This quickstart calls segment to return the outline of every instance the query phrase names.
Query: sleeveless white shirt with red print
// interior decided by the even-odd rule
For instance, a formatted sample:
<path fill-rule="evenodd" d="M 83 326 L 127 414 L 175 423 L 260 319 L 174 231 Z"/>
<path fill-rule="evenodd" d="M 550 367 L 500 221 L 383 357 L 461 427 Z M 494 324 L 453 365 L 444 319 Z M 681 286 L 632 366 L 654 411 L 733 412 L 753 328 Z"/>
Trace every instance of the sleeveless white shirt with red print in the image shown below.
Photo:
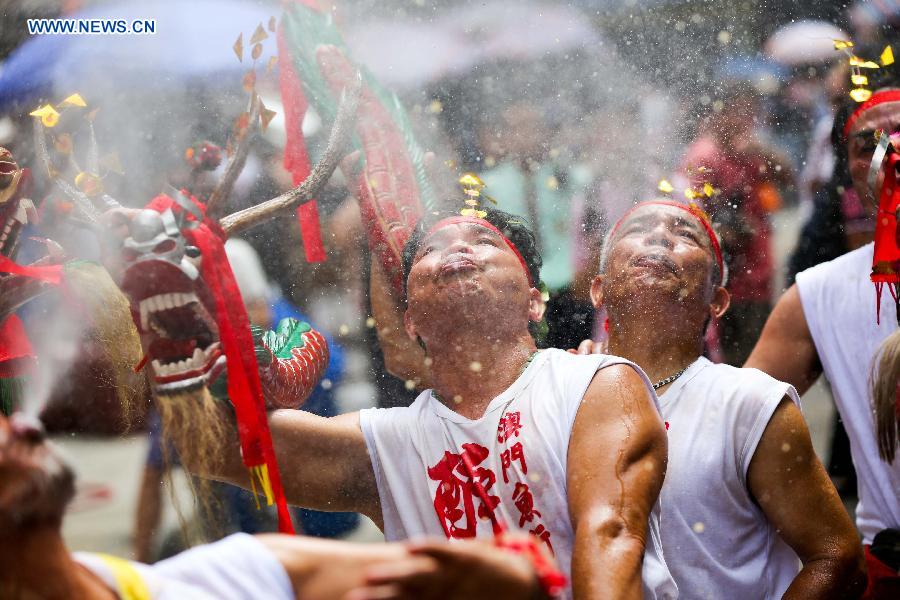
<path fill-rule="evenodd" d="M 517 530 L 534 535 L 552 551 L 562 571 L 569 576 L 573 546 L 573 533 L 567 502 L 567 454 L 572 428 L 584 394 L 597 370 L 616 364 L 628 364 L 640 374 L 656 402 L 650 382 L 638 367 L 624 359 L 607 355 L 578 356 L 554 349 L 541 351 L 512 386 L 492 401 L 482 417 L 473 421 L 451 410 L 426 389 L 409 408 L 372 409 L 361 411 L 360 421 L 375 472 L 387 541 L 395 541 L 426 536 L 462 539 L 475 537 L 490 538 L 495 532 L 487 508 L 475 488 L 473 477 L 482 485 L 488 503 L 513 532 Z M 652 511 L 643 568 L 644 598 L 677 598 L 677 591 L 662 554 L 659 533 L 659 504 Z M 570 586 L 565 597 L 572 597 Z M 466 458 L 472 468 L 465 467 Z"/>

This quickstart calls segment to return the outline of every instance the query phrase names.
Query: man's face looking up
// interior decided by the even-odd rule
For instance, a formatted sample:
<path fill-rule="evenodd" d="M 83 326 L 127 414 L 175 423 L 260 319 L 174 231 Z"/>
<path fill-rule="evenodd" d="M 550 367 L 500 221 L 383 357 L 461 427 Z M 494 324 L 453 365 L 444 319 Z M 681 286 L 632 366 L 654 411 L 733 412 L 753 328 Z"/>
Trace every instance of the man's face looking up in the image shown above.
<path fill-rule="evenodd" d="M 652 298 L 659 301 L 661 307 L 671 302 L 696 306 L 698 311 L 706 313 L 711 302 L 723 303 L 716 296 L 727 293 L 713 279 L 715 271 L 714 252 L 707 232 L 696 216 L 678 207 L 653 204 L 649 204 L 638 208 L 625 217 L 610 239 L 604 272 L 598 279 L 602 282 L 602 300 L 611 314 L 627 309 L 634 298 Z"/>
<path fill-rule="evenodd" d="M 502 236 L 484 226 L 471 222 L 446 224 L 426 235 L 419 247 L 412 264 L 407 285 L 407 324 L 427 342 L 427 330 L 431 329 L 429 322 L 438 319 L 453 321 L 474 316 L 475 311 L 485 314 L 505 314 L 508 319 L 521 318 L 526 328 L 529 317 L 540 320 L 540 315 L 532 314 L 534 300 L 540 301 L 540 292 L 529 285 L 527 273 L 519 259 Z"/>

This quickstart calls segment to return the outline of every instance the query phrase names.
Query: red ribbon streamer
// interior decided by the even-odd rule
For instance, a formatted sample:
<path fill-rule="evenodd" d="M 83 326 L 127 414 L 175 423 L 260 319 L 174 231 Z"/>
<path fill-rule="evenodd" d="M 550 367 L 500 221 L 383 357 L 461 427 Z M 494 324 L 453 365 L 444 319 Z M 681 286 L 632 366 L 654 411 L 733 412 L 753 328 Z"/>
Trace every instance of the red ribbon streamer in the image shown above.
<path fill-rule="evenodd" d="M 880 195 L 876 223 L 871 280 L 876 286 L 876 320 L 880 325 L 880 302 L 883 288 L 886 283 L 896 302 L 897 296 L 897 288 L 900 283 L 900 249 L 897 238 L 898 234 L 896 212 L 900 204 L 900 188 L 897 184 L 896 170 L 900 162 L 900 154 L 892 153 L 885 159 L 883 170 L 885 176 Z"/>
<path fill-rule="evenodd" d="M 286 140 L 283 165 L 286 170 L 291 173 L 294 187 L 302 182 L 311 171 L 311 163 L 302 132 L 302 122 L 308 107 L 300 78 L 294 67 L 289 45 L 285 39 L 284 24 L 279 24 L 277 39 L 279 58 L 279 82 L 285 114 Z M 326 254 L 321 234 L 321 229 L 316 202 L 312 200 L 298 207 L 296 212 L 302 235 L 302 240 L 307 261 L 314 263 L 326 261 Z"/>
<path fill-rule="evenodd" d="M 28 339 L 21 321 L 17 315 L 13 314 L 0 324 L 0 378 L 20 377 L 29 371 L 36 358 L 32 347 Z"/>
<path fill-rule="evenodd" d="M 314 199 L 299 206 L 296 211 L 300 227 L 307 261 L 313 263 L 324 262 L 327 258 L 323 243 L 317 205 Z"/>
<path fill-rule="evenodd" d="M 61 281 L 62 265 L 53 265 L 31 266 L 20 265 L 6 256 L 0 255 L 0 273 L 8 273 L 40 280 L 45 281 L 52 284 L 59 285 Z"/>
<path fill-rule="evenodd" d="M 36 356 L 28 339 L 21 321 L 17 315 L 11 314 L 0 326 L 0 377 L 17 377 L 28 371 Z M 21 265 L 6 256 L 0 255 L 0 272 L 41 280 L 58 286 L 61 281 L 62 265 L 29 266 Z"/>
<path fill-rule="evenodd" d="M 280 532 L 290 534 L 294 531 L 283 490 L 268 423 L 248 316 L 224 248 L 225 233 L 217 223 L 206 218 L 202 205 L 194 201 L 204 214 L 203 224 L 195 228 L 183 230 L 185 238 L 201 252 L 201 273 L 215 303 L 219 334 L 228 367 L 227 377 L 229 397 L 235 409 L 243 462 L 249 468 L 267 466 L 278 514 Z M 148 206 L 163 211 L 166 204 L 174 211 L 183 210 L 170 198 L 163 196 L 155 198 Z"/>

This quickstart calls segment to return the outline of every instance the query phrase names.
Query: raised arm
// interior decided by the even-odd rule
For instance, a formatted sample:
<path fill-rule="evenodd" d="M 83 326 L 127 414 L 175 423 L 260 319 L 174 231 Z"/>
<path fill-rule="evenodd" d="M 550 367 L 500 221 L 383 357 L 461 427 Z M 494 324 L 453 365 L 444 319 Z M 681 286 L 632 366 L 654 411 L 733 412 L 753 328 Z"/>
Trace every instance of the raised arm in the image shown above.
<path fill-rule="evenodd" d="M 814 343 L 806 321 L 797 287 L 793 285 L 779 300 L 767 321 L 760 338 L 744 366 L 759 369 L 776 379 L 790 383 L 795 387 L 800 395 L 804 394 L 820 375 L 822 370 Z"/>
<path fill-rule="evenodd" d="M 599 370 L 589 386 L 575 421 L 569 447 L 567 471 L 570 515 L 575 535 L 572 569 L 573 592 L 577 600 L 608 598 L 642 598 L 642 563 L 648 532 L 648 517 L 662 486 L 667 461 L 667 442 L 663 422 L 641 378 L 630 366 L 618 365 Z"/>
<path fill-rule="evenodd" d="M 288 503 L 319 510 L 361 512 L 380 524 L 381 514 L 374 474 L 360 426 L 358 413 L 350 413 L 331 418 L 321 417 L 300 410 L 281 410 L 270 413 L 269 420 L 273 441 L 285 493 Z M 247 469 L 241 461 L 237 431 L 230 411 L 222 406 L 212 418 L 218 418 L 222 431 L 216 448 L 192 448 L 193 438 L 188 434 L 174 440 L 186 468 L 199 475 L 231 483 L 251 490 L 251 484 Z M 197 460 L 202 453 L 220 457 L 219 461 Z"/>
<path fill-rule="evenodd" d="M 407 335 L 403 325 L 403 310 L 394 294 L 378 258 L 373 256 L 371 261 L 370 280 L 370 297 L 373 314 L 376 324 L 378 338 L 384 357 L 386 369 L 393 375 L 401 379 L 414 381 L 418 389 L 430 388 L 430 379 L 424 349 Z"/>
<path fill-rule="evenodd" d="M 813 450 L 808 430 L 799 408 L 786 397 L 776 410 L 765 430 L 748 468 L 747 481 L 751 493 L 771 524 L 800 557 L 804 566 L 784 595 L 784 599 L 829 598 L 858 598 L 865 589 L 866 582 L 861 542 L 836 490 Z"/>

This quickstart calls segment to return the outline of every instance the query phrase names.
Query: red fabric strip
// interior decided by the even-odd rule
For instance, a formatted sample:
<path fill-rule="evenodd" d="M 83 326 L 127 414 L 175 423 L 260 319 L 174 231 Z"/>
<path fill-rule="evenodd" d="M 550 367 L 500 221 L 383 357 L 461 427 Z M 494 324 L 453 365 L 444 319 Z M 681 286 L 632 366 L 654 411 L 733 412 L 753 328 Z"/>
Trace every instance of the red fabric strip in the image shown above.
<path fill-rule="evenodd" d="M 876 293 L 876 322 L 880 324 L 880 314 L 881 294 L 886 283 L 896 303 L 897 286 L 900 282 L 900 273 L 896 272 L 900 264 L 900 247 L 897 240 L 898 228 L 896 212 L 900 205 L 900 188 L 897 184 L 895 173 L 900 161 L 900 155 L 893 153 L 888 156 L 883 166 L 885 176 L 880 195 L 876 222 L 871 279 L 875 285 Z"/>
<path fill-rule="evenodd" d="M 302 122 L 308 108 L 308 102 L 304 94 L 301 80 L 294 67 L 293 60 L 282 23 L 278 27 L 277 40 L 279 55 L 279 83 L 285 115 L 286 139 L 283 164 L 286 170 L 291 173 L 293 186 L 299 185 L 311 172 L 311 163 L 302 130 Z M 298 208 L 296 212 L 302 235 L 302 241 L 307 261 L 314 263 L 326 261 L 326 253 L 322 242 L 321 229 L 315 200 L 311 200 Z"/>
<path fill-rule="evenodd" d="M 716 262 L 720 273 L 724 278 L 724 264 L 722 252 L 716 236 L 711 226 L 706 217 L 695 208 L 689 205 L 672 201 L 660 200 L 653 200 L 639 203 L 630 209 L 616 222 L 611 231 L 609 239 L 611 240 L 617 230 L 624 221 L 636 210 L 644 206 L 651 205 L 672 206 L 688 212 L 700 222 L 706 232 L 714 252 Z"/>
<path fill-rule="evenodd" d="M 305 254 L 308 262 L 315 263 L 324 262 L 327 257 L 322 238 L 317 203 L 314 199 L 301 205 L 297 208 L 296 213 L 301 231 Z"/>
<path fill-rule="evenodd" d="M 310 161 L 302 131 L 302 123 L 308 107 L 308 103 L 304 94 L 300 78 L 294 67 L 293 61 L 282 23 L 279 27 L 277 32 L 279 82 L 284 109 L 286 136 L 286 142 L 283 165 L 286 170 L 291 173 L 293 185 L 298 185 L 310 171 Z"/>
<path fill-rule="evenodd" d="M 507 245 L 514 253 L 518 259 L 526 275 L 530 287 L 535 287 L 533 282 L 526 262 L 517 248 L 501 231 L 487 220 L 475 217 L 461 215 L 446 218 L 439 221 L 432 226 L 426 234 L 426 237 L 434 233 L 435 231 L 448 225 L 460 223 L 473 223 L 482 226 L 500 236 Z"/>
<path fill-rule="evenodd" d="M 293 528 L 283 492 L 264 406 L 253 342 L 249 327 L 249 321 L 221 239 L 210 231 L 202 227 L 186 231 L 203 256 L 201 264 L 204 279 L 215 301 L 221 341 L 228 365 L 228 391 L 235 408 L 242 447 L 242 458 L 247 467 L 267 465 L 279 516 L 279 530 L 283 533 L 293 534 Z"/>
<path fill-rule="evenodd" d="M 13 314 L 0 324 L 0 377 L 6 378 L 22 376 L 30 370 L 36 360 L 36 356 L 28 339 L 21 321 L 17 315 Z"/>
<path fill-rule="evenodd" d="M 895 102 L 900 101 L 900 90 L 885 90 L 887 91 L 876 92 L 869 100 L 858 106 L 848 119 L 843 130 L 843 138 L 847 138 L 852 127 L 858 118 L 866 111 L 875 106 L 888 102 Z"/>
<path fill-rule="evenodd" d="M 225 234 L 217 223 L 206 218 L 203 206 L 191 198 L 204 214 L 204 221 L 199 227 L 185 228 L 183 232 L 189 243 L 198 247 L 202 257 L 200 265 L 202 276 L 214 300 L 220 339 L 227 362 L 228 393 L 235 410 L 243 462 L 248 468 L 266 464 L 279 518 L 279 530 L 283 533 L 294 534 L 293 525 L 287 508 L 268 424 L 248 317 L 224 248 Z M 183 211 L 172 198 L 162 195 L 154 198 L 148 206 L 160 212 L 170 208 L 177 213 Z"/>
<path fill-rule="evenodd" d="M 0 272 L 7 273 L 42 280 L 52 284 L 58 285 L 61 281 L 62 265 L 26 266 L 20 265 L 6 256 L 0 255 Z"/>

